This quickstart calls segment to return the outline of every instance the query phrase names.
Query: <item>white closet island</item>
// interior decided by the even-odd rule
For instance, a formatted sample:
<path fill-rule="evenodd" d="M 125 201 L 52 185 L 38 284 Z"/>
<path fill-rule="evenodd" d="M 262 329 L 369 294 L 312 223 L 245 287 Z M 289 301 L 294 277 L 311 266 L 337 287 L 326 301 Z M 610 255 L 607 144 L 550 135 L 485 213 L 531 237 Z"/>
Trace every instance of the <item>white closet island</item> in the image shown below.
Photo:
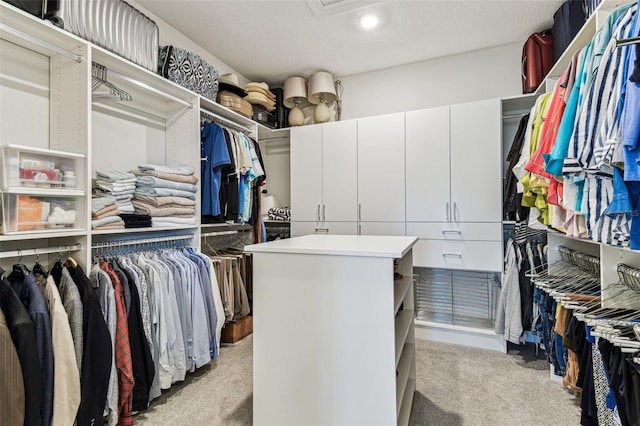
<path fill-rule="evenodd" d="M 254 253 L 254 289 L 253 298 L 254 320 L 253 421 L 255 425 L 387 425 L 408 423 L 415 387 L 415 356 L 412 260 L 412 246 L 417 242 L 417 237 L 393 236 L 309 235 L 247 246 L 244 251 Z"/>

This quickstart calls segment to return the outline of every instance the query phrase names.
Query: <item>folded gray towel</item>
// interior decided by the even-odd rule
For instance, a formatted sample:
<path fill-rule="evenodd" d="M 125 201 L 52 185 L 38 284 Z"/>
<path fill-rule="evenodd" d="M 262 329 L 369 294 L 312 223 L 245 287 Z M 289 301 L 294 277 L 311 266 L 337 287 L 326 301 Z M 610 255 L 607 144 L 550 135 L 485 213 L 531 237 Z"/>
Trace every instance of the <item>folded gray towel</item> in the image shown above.
<path fill-rule="evenodd" d="M 110 216 L 100 219 L 92 220 L 91 223 L 92 228 L 94 228 L 105 225 L 110 224 L 114 224 L 122 222 L 121 218 L 118 216 Z"/>
<path fill-rule="evenodd" d="M 181 175 L 173 173 L 166 173 L 158 171 L 150 170 L 133 170 L 129 172 L 137 176 L 154 176 L 163 179 L 179 182 L 194 184 L 198 184 L 198 177 L 191 175 Z"/>
<path fill-rule="evenodd" d="M 148 195 L 155 196 L 171 196 L 182 197 L 194 200 L 196 199 L 196 195 L 192 192 L 166 188 L 155 188 L 153 187 L 144 186 L 136 188 L 136 194 Z"/>
<path fill-rule="evenodd" d="M 197 192 L 197 186 L 193 184 L 179 182 L 167 180 L 152 176 L 142 176 L 137 179 L 136 186 L 139 187 L 145 186 L 157 188 L 165 188 L 181 190 L 182 191 Z"/>
<path fill-rule="evenodd" d="M 103 170 L 96 170 L 96 175 L 98 179 L 103 180 L 110 182 L 114 182 L 118 181 L 134 179 L 133 182 L 135 182 L 135 175 L 127 172 L 123 172 L 115 170 L 111 170 L 107 171 Z"/>
<path fill-rule="evenodd" d="M 110 196 L 103 196 L 105 197 L 92 198 L 92 213 L 95 213 L 101 210 L 106 207 L 107 207 L 116 203 L 116 199 L 114 197 Z"/>
<path fill-rule="evenodd" d="M 166 166 L 150 164 L 145 164 L 140 166 L 139 164 L 138 169 L 143 170 L 151 170 L 166 173 L 173 173 L 175 174 L 189 176 L 194 174 L 194 169 L 189 166 L 180 166 L 176 165 L 172 166 Z"/>

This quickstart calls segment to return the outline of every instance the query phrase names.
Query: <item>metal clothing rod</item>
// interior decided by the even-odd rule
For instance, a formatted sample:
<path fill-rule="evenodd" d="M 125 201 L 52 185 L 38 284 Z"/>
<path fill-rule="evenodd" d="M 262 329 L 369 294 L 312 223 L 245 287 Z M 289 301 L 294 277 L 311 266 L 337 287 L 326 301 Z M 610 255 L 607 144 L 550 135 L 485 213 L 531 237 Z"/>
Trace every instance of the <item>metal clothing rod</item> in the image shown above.
<path fill-rule="evenodd" d="M 205 233 L 201 234 L 201 238 L 214 236 L 218 236 L 229 235 L 237 234 L 240 232 L 237 230 L 229 230 L 227 231 L 218 231 Z"/>
<path fill-rule="evenodd" d="M 108 71 L 110 75 L 115 75 L 119 78 L 126 81 L 138 86 L 146 90 L 163 97 L 172 101 L 180 104 L 188 108 L 193 108 L 193 103 L 184 100 L 171 95 L 137 80 L 133 78 L 129 77 L 111 69 Z"/>
<path fill-rule="evenodd" d="M 38 255 L 45 254 L 76 251 L 81 251 L 81 243 L 71 245 L 55 247 L 48 247 L 29 249 L 24 249 L 9 251 L 0 252 L 0 258 L 13 258 L 17 257 Z"/>
<path fill-rule="evenodd" d="M 103 242 L 92 244 L 92 249 L 101 248 L 106 248 L 125 247 L 123 246 L 150 244 L 175 241 L 190 240 L 193 238 L 193 234 L 182 234 L 184 235 L 167 236 L 146 238 L 142 239 L 120 240 Z"/>
<path fill-rule="evenodd" d="M 82 55 L 76 54 L 46 41 L 36 37 L 23 32 L 5 24 L 0 23 L 0 30 L 4 31 L 22 39 L 31 42 L 51 51 L 58 53 L 79 63 L 83 62 L 84 58 Z"/>
<path fill-rule="evenodd" d="M 632 38 L 616 40 L 616 47 L 619 47 L 627 45 L 636 44 L 640 43 L 640 37 L 634 37 Z"/>
<path fill-rule="evenodd" d="M 230 120 L 204 109 L 200 109 L 200 113 L 202 117 L 213 121 L 236 130 L 244 132 L 248 134 L 252 133 L 252 130 L 248 128 L 238 124 Z"/>
<path fill-rule="evenodd" d="M 521 118 L 529 114 L 529 112 L 525 113 L 508 115 L 504 115 L 503 114 L 502 119 L 510 119 Z"/>

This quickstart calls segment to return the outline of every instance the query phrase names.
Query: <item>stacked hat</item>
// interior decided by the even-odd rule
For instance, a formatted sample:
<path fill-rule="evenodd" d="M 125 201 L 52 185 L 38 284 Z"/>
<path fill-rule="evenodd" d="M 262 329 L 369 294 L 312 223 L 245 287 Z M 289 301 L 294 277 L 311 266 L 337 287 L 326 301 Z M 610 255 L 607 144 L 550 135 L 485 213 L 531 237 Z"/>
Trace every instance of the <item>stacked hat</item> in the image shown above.
<path fill-rule="evenodd" d="M 266 111 L 271 112 L 275 110 L 276 101 L 275 100 L 275 95 L 269 90 L 269 86 L 263 82 L 260 83 L 256 82 L 251 82 L 246 84 L 244 89 L 245 89 L 248 95 L 243 98 L 253 105 L 259 105 L 263 107 Z"/>
<path fill-rule="evenodd" d="M 253 114 L 253 111 L 251 103 L 243 99 L 247 94 L 245 90 L 239 85 L 237 75 L 230 73 L 219 76 L 219 91 L 217 95 L 217 102 L 222 105 L 251 118 Z"/>

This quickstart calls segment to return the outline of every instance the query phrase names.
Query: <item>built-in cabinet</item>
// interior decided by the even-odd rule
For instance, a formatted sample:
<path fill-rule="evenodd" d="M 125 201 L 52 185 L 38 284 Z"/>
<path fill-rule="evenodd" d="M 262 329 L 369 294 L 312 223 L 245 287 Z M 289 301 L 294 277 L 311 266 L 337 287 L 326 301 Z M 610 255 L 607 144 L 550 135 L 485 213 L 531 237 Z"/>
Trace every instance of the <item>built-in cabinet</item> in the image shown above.
<path fill-rule="evenodd" d="M 290 149 L 291 167 L 291 190 L 292 212 L 294 219 L 292 234 L 297 235 L 318 232 L 324 232 L 338 234 L 355 234 L 357 230 L 357 123 L 353 121 L 346 121 L 292 128 Z"/>

